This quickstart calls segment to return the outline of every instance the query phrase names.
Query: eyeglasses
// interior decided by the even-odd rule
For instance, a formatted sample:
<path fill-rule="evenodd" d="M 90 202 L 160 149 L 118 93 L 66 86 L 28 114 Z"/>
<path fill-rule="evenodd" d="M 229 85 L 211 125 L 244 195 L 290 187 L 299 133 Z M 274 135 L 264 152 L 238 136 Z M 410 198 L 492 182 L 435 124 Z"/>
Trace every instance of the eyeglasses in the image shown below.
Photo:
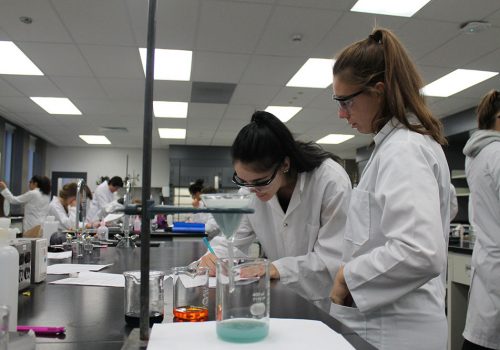
<path fill-rule="evenodd" d="M 365 91 L 365 87 L 359 91 L 347 96 L 337 96 L 333 94 L 332 96 L 332 100 L 336 101 L 338 103 L 339 109 L 343 109 L 349 112 L 352 106 L 354 98 L 359 95 Z"/>
<path fill-rule="evenodd" d="M 267 186 L 271 184 L 275 178 L 282 163 L 283 162 L 279 162 L 279 163 L 276 167 L 272 175 L 269 179 L 255 181 L 250 183 L 248 183 L 241 179 L 237 176 L 236 172 L 235 171 L 232 178 L 232 182 L 241 187 L 255 188 L 256 187 L 263 187 Z"/>

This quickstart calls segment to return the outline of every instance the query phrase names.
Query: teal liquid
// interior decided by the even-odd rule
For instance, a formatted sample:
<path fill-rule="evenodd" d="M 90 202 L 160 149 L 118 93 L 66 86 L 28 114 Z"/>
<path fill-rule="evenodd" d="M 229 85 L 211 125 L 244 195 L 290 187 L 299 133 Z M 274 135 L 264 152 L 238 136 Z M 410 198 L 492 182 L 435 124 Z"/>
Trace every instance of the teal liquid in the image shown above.
<path fill-rule="evenodd" d="M 213 214 L 213 216 L 220 229 L 225 236 L 225 237 L 229 239 L 237 229 L 239 225 L 241 220 L 242 214 L 236 213 L 226 213 L 222 214 Z"/>
<path fill-rule="evenodd" d="M 231 342 L 242 343 L 246 343 L 255 342 L 261 340 L 267 336 L 269 331 L 269 327 L 268 323 L 262 320 L 240 318 L 236 318 L 223 321 L 217 322 L 216 329 L 218 337 L 223 340 Z"/>

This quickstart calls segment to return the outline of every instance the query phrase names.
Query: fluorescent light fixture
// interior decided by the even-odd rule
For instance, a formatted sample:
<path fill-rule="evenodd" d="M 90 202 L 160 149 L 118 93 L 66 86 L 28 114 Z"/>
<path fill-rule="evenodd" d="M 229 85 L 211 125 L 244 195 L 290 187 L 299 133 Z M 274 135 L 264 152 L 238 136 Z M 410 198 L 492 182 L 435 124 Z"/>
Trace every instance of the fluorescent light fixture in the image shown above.
<path fill-rule="evenodd" d="M 158 130 L 160 138 L 165 139 L 185 139 L 186 137 L 186 129 L 176 128 L 158 128 Z"/>
<path fill-rule="evenodd" d="M 356 12 L 361 12 L 395 16 L 410 17 L 412 16 L 428 3 L 431 0 L 362 0 L 358 0 L 355 5 L 351 9 L 351 11 Z"/>
<path fill-rule="evenodd" d="M 332 68 L 335 61 L 331 59 L 309 58 L 304 64 L 290 80 L 285 86 L 292 87 L 323 88 L 325 88 L 332 84 Z"/>
<path fill-rule="evenodd" d="M 50 114 L 55 114 L 76 115 L 80 115 L 82 114 L 74 104 L 67 98 L 45 97 L 29 97 L 42 108 Z"/>
<path fill-rule="evenodd" d="M 188 81 L 190 80 L 192 57 L 192 51 L 184 50 L 155 49 L 154 80 L 161 80 Z M 146 58 L 147 52 L 146 48 L 139 48 L 140 55 L 143 67 L 144 73 L 146 72 Z"/>
<path fill-rule="evenodd" d="M 284 106 L 269 106 L 264 110 L 275 115 L 278 119 L 284 123 L 285 123 L 302 110 L 302 107 Z"/>
<path fill-rule="evenodd" d="M 88 144 L 111 144 L 111 143 L 107 137 L 102 135 L 79 135 L 80 138 Z"/>
<path fill-rule="evenodd" d="M 317 143 L 322 144 L 339 144 L 344 142 L 354 137 L 354 135 L 342 134 L 330 134 L 326 136 L 317 141 Z"/>
<path fill-rule="evenodd" d="M 479 83 L 499 74 L 498 72 L 483 71 L 475 70 L 458 69 L 438 79 L 422 88 L 422 93 L 427 96 L 447 97 L 457 93 Z"/>
<path fill-rule="evenodd" d="M 181 102 L 159 101 L 153 101 L 153 105 L 154 113 L 155 117 L 168 118 L 187 118 L 188 106 L 188 102 Z"/>
<path fill-rule="evenodd" d="M 0 41 L 0 74 L 23 75 L 44 75 L 36 65 L 11 41 Z"/>

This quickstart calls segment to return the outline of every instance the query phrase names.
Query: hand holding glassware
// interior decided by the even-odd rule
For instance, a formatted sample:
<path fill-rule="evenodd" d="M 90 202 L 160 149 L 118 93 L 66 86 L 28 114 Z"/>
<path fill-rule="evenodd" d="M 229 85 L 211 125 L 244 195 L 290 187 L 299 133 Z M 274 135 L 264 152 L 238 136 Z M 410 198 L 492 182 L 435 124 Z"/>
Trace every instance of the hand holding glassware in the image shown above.
<path fill-rule="evenodd" d="M 269 329 L 270 288 L 269 267 L 269 262 L 265 259 L 248 258 L 236 260 L 230 264 L 228 259 L 217 259 L 217 268 L 216 307 L 216 326 L 217 334 L 221 339 L 232 342 L 245 343 L 259 341 L 267 336 Z M 233 281 L 233 290 L 231 290 L 230 280 Z"/>

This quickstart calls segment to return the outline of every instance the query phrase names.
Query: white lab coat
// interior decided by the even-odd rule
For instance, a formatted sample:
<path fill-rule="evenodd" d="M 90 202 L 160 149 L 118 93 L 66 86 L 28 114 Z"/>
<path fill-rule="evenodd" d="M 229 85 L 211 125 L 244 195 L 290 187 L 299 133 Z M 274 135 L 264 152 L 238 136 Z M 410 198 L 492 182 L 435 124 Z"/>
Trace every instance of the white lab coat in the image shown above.
<path fill-rule="evenodd" d="M 471 283 L 465 330 L 463 334 L 465 338 L 475 344 L 492 349 L 500 349 L 500 132 L 480 130 L 473 135 L 467 144 L 464 152 L 467 156 L 465 164 L 466 175 L 471 195 L 469 201 L 472 217 L 469 218 L 474 229 L 476 236 L 471 265 Z"/>
<path fill-rule="evenodd" d="M 447 323 L 445 313 L 445 295 L 448 233 L 450 220 L 450 180 L 447 162 L 441 146 L 430 137 L 406 129 L 393 118 L 374 138 L 375 148 L 362 174 L 357 188 L 353 189 L 347 220 L 344 244 L 344 277 L 356 305 L 349 307 L 331 304 L 330 314 L 352 328 L 363 338 L 379 349 L 408 349 L 444 350 L 447 343 Z"/>
<path fill-rule="evenodd" d="M 97 222 L 101 220 L 106 214 L 105 207 L 110 203 L 116 200 L 115 194 L 109 190 L 109 186 L 108 181 L 104 181 L 99 185 L 98 185 L 93 195 L 93 198 L 86 217 L 86 221 L 90 223 Z"/>
<path fill-rule="evenodd" d="M 220 234 L 220 230 L 212 214 L 208 213 L 197 213 L 192 216 L 192 221 L 196 223 L 204 223 L 205 225 L 205 232 L 210 240 L 216 236 Z M 199 209 L 201 209 L 205 207 L 205 206 L 202 201 L 199 204 Z"/>
<path fill-rule="evenodd" d="M 24 204 L 23 231 L 26 231 L 34 227 L 43 223 L 48 213 L 49 207 L 50 197 L 42 193 L 39 188 L 36 188 L 18 196 L 13 196 L 9 189 L 6 188 L 0 192 L 6 200 L 12 204 Z"/>
<path fill-rule="evenodd" d="M 76 207 L 69 207 L 68 211 L 67 213 L 60 201 L 59 197 L 54 196 L 51 201 L 49 205 L 49 210 L 48 215 L 55 217 L 55 220 L 59 222 L 58 228 L 61 230 L 68 230 L 76 228 Z"/>
<path fill-rule="evenodd" d="M 267 258 L 272 262 L 279 272 L 281 282 L 312 302 L 324 307 L 329 304 L 329 293 L 333 284 L 333 279 L 338 269 L 342 253 L 342 243 L 351 188 L 351 183 L 344 169 L 331 159 L 327 159 L 317 168 L 309 172 L 300 173 L 286 213 L 283 212 L 276 195 L 267 202 L 263 202 L 254 196 L 250 205 L 255 209 L 255 213 L 244 215 L 240 226 L 234 237 L 236 246 L 246 253 L 251 243 L 257 238 Z M 225 237 L 217 236 L 211 242 L 217 256 L 227 256 Z"/>

